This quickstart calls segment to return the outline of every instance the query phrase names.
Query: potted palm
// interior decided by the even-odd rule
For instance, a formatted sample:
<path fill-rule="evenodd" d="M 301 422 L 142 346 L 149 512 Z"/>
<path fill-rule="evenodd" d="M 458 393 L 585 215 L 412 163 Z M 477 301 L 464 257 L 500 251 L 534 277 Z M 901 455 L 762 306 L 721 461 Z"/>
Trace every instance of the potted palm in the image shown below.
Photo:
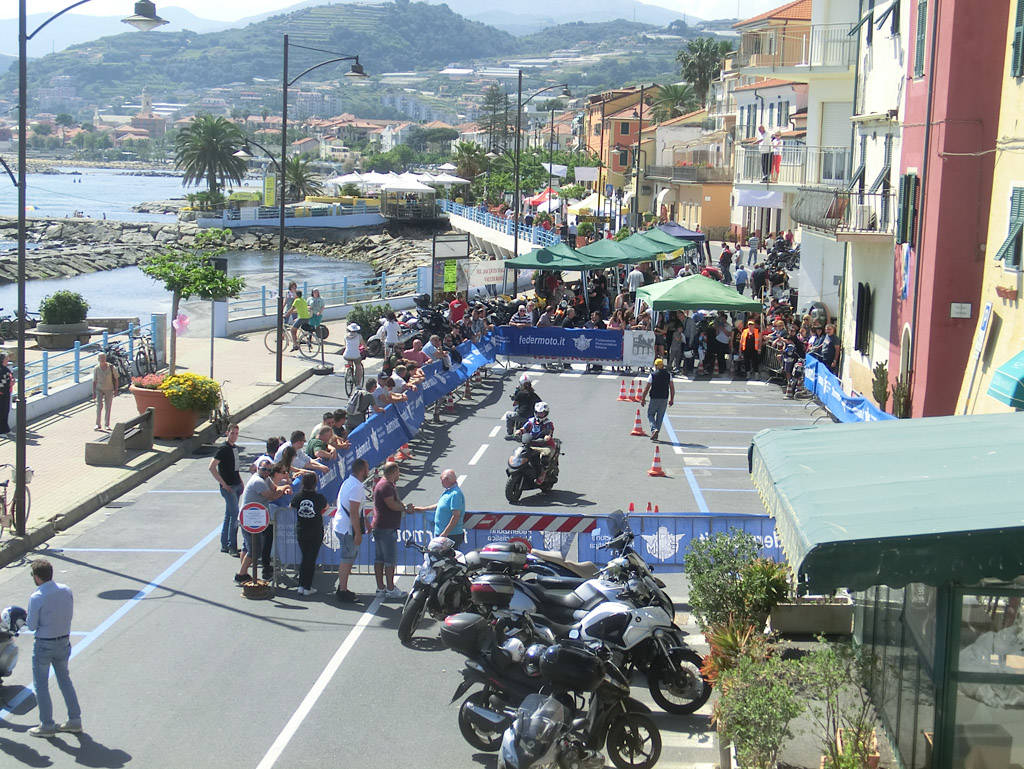
<path fill-rule="evenodd" d="M 135 399 L 138 411 L 141 415 L 149 407 L 154 408 L 154 437 L 164 439 L 188 438 L 192 436 L 197 424 L 208 417 L 211 411 L 217 406 L 220 396 L 220 386 L 216 381 L 206 376 L 186 372 L 173 375 L 154 374 L 133 378 L 130 390 Z"/>

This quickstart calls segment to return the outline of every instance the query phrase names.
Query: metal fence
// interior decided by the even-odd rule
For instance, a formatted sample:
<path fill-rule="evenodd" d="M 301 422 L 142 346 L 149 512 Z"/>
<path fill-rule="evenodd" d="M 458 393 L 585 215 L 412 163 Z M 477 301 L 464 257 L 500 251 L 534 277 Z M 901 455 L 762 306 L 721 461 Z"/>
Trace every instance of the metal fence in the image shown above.
<path fill-rule="evenodd" d="M 662 179 L 675 182 L 710 183 L 716 182 L 727 183 L 732 181 L 734 172 L 732 166 L 700 166 L 691 165 L 687 166 L 648 166 L 645 171 L 646 178 L 653 179 Z"/>
<path fill-rule="evenodd" d="M 798 67 L 848 67 L 853 66 L 859 38 L 850 36 L 851 25 L 847 24 L 828 24 L 772 28 L 743 33 L 741 38 L 740 49 L 733 59 L 733 66 L 773 70 Z"/>
<path fill-rule="evenodd" d="M 26 391 L 28 398 L 50 395 L 51 391 L 88 381 L 92 375 L 91 370 L 97 363 L 97 356 L 111 345 L 119 345 L 127 351 L 129 366 L 133 363 L 138 342 L 143 334 L 148 335 L 155 346 L 157 339 L 157 323 L 153 320 L 148 324 L 138 325 L 130 322 L 128 329 L 120 332 L 104 331 L 98 340 L 84 344 L 76 340 L 73 348 L 63 351 L 42 351 L 42 358 L 25 364 Z M 12 370 L 17 372 L 18 366 L 12 365 Z"/>
<path fill-rule="evenodd" d="M 512 237 L 515 229 L 513 220 L 497 216 L 476 207 L 468 206 L 443 199 L 438 201 L 445 212 L 451 214 L 465 218 Z M 518 236 L 520 240 L 527 240 L 532 243 L 546 247 L 560 243 L 561 239 L 557 232 L 546 230 L 542 227 L 530 227 L 520 224 L 518 228 Z"/>
<path fill-rule="evenodd" d="M 413 294 L 417 291 L 417 278 L 416 273 L 389 277 L 385 272 L 378 277 L 370 278 L 346 277 L 340 281 L 321 283 L 304 282 L 301 286 L 303 296 L 309 298 L 311 289 L 319 289 L 321 296 L 325 301 L 325 308 L 349 305 L 360 302 L 384 301 Z M 262 285 L 255 289 L 244 291 L 236 298 L 228 300 L 228 320 L 234 320 L 251 317 L 272 316 L 277 315 L 277 287 Z"/>
<path fill-rule="evenodd" d="M 380 213 L 379 204 L 368 205 L 364 200 L 354 205 L 334 204 L 320 204 L 308 207 L 285 207 L 285 220 L 297 219 Z M 280 221 L 280 209 L 276 207 L 259 206 L 255 207 L 225 209 L 218 213 L 200 214 L 200 218 L 219 219 L 223 222 L 234 222 L 251 221 L 255 223 L 262 223 L 266 226 L 273 226 Z"/>
<path fill-rule="evenodd" d="M 809 147 L 801 145 L 783 146 L 781 165 L 777 174 L 769 173 L 768 180 L 764 177 L 761 154 L 758 146 L 737 146 L 735 161 L 735 183 L 768 183 L 792 185 L 819 184 L 830 186 L 842 186 L 848 183 L 850 176 L 849 165 L 850 151 L 848 147 Z"/>
<path fill-rule="evenodd" d="M 894 211 L 895 202 L 893 192 L 865 193 L 816 187 L 801 187 L 798 192 L 791 208 L 792 219 L 805 226 L 832 234 L 843 232 L 864 234 L 875 233 L 882 235 L 893 233 L 895 216 Z"/>

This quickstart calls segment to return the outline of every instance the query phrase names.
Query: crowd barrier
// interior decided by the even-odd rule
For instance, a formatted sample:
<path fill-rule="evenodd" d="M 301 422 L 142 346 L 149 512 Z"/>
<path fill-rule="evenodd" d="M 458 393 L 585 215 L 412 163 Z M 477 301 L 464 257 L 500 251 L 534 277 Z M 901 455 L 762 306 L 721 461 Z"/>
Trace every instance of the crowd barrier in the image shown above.
<path fill-rule="evenodd" d="M 822 405 L 832 415 L 842 423 L 891 420 L 894 416 L 881 410 L 867 399 L 862 396 L 849 395 L 844 392 L 840 381 L 827 367 L 823 362 L 809 354 L 805 357 L 804 386 Z"/>
<path fill-rule="evenodd" d="M 557 327 L 532 327 L 498 326 L 492 336 L 499 355 L 522 361 L 546 362 L 552 361 L 634 366 L 651 366 L 654 359 L 655 336 L 653 331 L 636 330 L 568 329 Z"/>

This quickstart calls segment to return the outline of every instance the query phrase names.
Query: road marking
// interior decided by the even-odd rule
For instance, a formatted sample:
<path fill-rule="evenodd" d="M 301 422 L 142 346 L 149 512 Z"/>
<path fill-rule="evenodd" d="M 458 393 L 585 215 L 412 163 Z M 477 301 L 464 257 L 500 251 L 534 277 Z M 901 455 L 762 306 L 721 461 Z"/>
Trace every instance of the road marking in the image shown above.
<path fill-rule="evenodd" d="M 793 417 L 746 416 L 726 416 L 714 414 L 695 415 L 674 413 L 675 416 L 686 419 L 701 419 L 730 420 L 734 421 L 738 420 L 761 421 L 792 421 L 794 425 L 801 424 L 806 424 Z"/>
<path fill-rule="evenodd" d="M 166 580 L 170 577 L 208 544 L 220 535 L 223 526 L 219 525 L 191 548 L 183 553 L 178 559 L 123 604 L 96 628 L 85 636 L 82 640 L 72 647 L 70 658 L 72 659 L 86 649 L 99 637 Z M 0 709 L 0 718 L 15 711 L 24 700 L 35 693 L 32 685 L 27 685 Z"/>
<path fill-rule="evenodd" d="M 498 426 L 493 427 L 488 436 L 489 438 L 493 438 L 497 436 L 501 429 L 501 425 L 496 425 Z"/>
<path fill-rule="evenodd" d="M 677 432 L 688 433 L 721 434 L 739 434 L 752 435 L 762 430 L 726 430 L 706 429 L 681 429 Z"/>
<path fill-rule="evenodd" d="M 710 465 L 711 461 L 710 457 L 702 456 L 691 456 L 684 457 L 684 463 L 687 465 L 697 466 L 702 465 Z"/>
<path fill-rule="evenodd" d="M 144 493 L 161 494 L 206 494 L 221 493 L 216 489 L 197 490 L 161 489 L 155 489 L 153 490 L 148 490 Z"/>
<path fill-rule="evenodd" d="M 466 473 L 461 475 L 457 476 L 457 485 L 462 486 L 467 477 Z"/>
<path fill-rule="evenodd" d="M 711 406 L 720 407 L 724 406 L 733 407 L 782 407 L 795 405 L 793 403 L 737 401 L 722 400 L 713 402 L 683 400 L 679 401 L 679 406 Z"/>
<path fill-rule="evenodd" d="M 712 488 L 704 488 L 701 490 L 708 492 L 716 492 L 739 493 L 756 493 L 756 491 L 752 489 L 734 489 Z"/>
<path fill-rule="evenodd" d="M 677 455 L 683 455 L 683 448 L 679 445 L 679 441 L 671 422 L 667 413 L 663 418 L 662 424 L 668 435 L 672 444 L 673 450 Z"/>
<path fill-rule="evenodd" d="M 558 377 L 565 378 L 582 378 L 583 374 L 581 373 L 561 373 Z"/>
<path fill-rule="evenodd" d="M 53 549 L 53 552 L 115 552 L 138 553 L 157 553 L 161 552 L 172 553 L 184 553 L 189 551 L 182 549 L 156 548 L 74 548 L 76 547 L 66 548 L 59 547 Z"/>
<path fill-rule="evenodd" d="M 469 461 L 467 466 L 475 466 L 482 457 L 485 452 L 489 446 L 489 444 L 482 444 L 477 451 Z"/>
<path fill-rule="evenodd" d="M 684 472 L 693 494 L 699 510 L 703 513 L 708 513 L 709 509 L 703 495 L 700 487 L 693 472 L 690 468 L 685 468 Z"/>
<path fill-rule="evenodd" d="M 382 602 L 382 598 L 375 598 L 340 645 L 309 691 L 255 769 L 270 769 L 280 757 L 283 751 L 310 712 L 365 629 L 376 614 Z"/>

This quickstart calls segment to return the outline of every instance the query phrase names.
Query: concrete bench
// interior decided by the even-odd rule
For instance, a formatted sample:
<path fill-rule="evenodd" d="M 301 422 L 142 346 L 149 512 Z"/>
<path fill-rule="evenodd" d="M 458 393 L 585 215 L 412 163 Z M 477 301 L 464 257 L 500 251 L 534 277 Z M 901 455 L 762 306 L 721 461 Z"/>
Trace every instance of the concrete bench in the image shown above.
<path fill-rule="evenodd" d="M 95 441 L 87 442 L 85 446 L 85 460 L 87 465 L 104 466 L 120 466 L 127 462 L 129 450 L 136 451 L 149 451 L 153 449 L 153 435 L 154 409 L 150 406 L 144 413 L 130 420 L 116 423 L 110 433 Z"/>

